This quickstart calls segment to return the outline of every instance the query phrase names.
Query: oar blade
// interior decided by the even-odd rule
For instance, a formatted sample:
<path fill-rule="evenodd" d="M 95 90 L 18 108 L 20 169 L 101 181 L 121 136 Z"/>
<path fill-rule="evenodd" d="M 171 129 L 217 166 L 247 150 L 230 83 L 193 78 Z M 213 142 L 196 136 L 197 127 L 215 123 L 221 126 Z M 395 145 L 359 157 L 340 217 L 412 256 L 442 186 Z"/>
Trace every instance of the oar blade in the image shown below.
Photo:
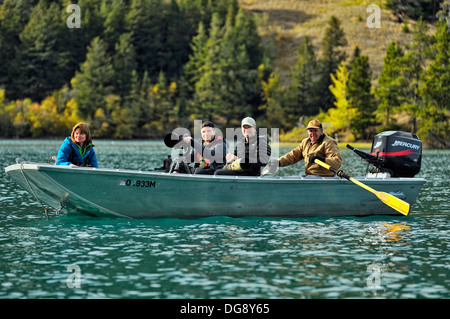
<path fill-rule="evenodd" d="M 406 216 L 409 214 L 410 210 L 410 204 L 390 194 L 383 192 L 377 192 L 377 197 L 387 205 L 391 207 Z"/>
<path fill-rule="evenodd" d="M 323 162 L 315 158 L 315 163 L 327 169 L 336 173 L 340 177 L 345 178 L 359 186 L 371 192 L 377 196 L 382 202 L 406 216 L 410 213 L 410 204 L 390 194 L 383 192 L 376 191 L 376 190 L 349 176 L 342 171 L 338 170 Z"/>

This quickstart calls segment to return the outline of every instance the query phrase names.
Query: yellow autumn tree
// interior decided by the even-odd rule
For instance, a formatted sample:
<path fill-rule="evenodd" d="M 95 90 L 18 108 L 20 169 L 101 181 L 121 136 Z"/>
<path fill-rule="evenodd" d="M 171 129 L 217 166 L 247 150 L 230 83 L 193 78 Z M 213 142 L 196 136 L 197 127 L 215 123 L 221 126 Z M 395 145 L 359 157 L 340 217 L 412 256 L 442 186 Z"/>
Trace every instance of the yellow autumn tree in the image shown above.
<path fill-rule="evenodd" d="M 279 128 L 286 127 L 286 116 L 279 99 L 277 95 L 279 91 L 280 81 L 280 75 L 277 73 L 271 73 L 266 82 L 264 79 L 262 74 L 260 74 L 260 81 L 262 88 L 262 93 L 261 95 L 263 103 L 259 108 L 259 110 L 265 112 L 265 119 L 262 120 L 261 124 L 266 127 L 277 127 Z M 262 64 L 259 70 L 263 69 L 264 65 Z"/>
<path fill-rule="evenodd" d="M 173 130 L 175 128 L 175 124 L 177 120 L 176 115 L 176 106 L 175 99 L 177 91 L 177 85 L 173 82 L 168 84 L 165 75 L 161 71 L 157 83 L 149 88 L 147 98 L 148 104 L 150 111 L 150 118 L 148 122 L 143 128 L 153 133 L 149 134 L 161 134 L 161 132 L 165 132 Z"/>
<path fill-rule="evenodd" d="M 12 129 L 12 120 L 10 114 L 10 113 L 7 108 L 7 104 L 5 98 L 5 91 L 4 89 L 0 89 L 0 136 L 8 136 L 12 135 L 13 130 Z"/>
<path fill-rule="evenodd" d="M 57 102 L 54 96 L 48 96 L 40 104 L 34 103 L 29 106 L 28 111 L 26 117 L 30 127 L 30 132 L 33 137 L 45 137 L 57 135 L 61 135 L 63 126 L 61 122 L 61 117 L 58 111 L 58 107 Z"/>
<path fill-rule="evenodd" d="M 330 133 L 337 133 L 343 135 L 350 141 L 354 139 L 354 138 L 351 132 L 351 125 L 352 121 L 357 115 L 358 110 L 352 107 L 348 95 L 348 88 L 347 86 L 349 78 L 349 72 L 343 61 L 341 62 L 336 72 L 336 76 L 330 73 L 332 84 L 328 87 L 335 98 L 335 103 L 334 101 L 335 108 L 330 108 L 324 116 L 324 122 L 329 124 Z"/>
<path fill-rule="evenodd" d="M 14 134 L 17 137 L 21 137 L 29 135 L 29 127 L 27 119 L 27 114 L 29 109 L 32 104 L 31 99 L 27 98 L 23 100 L 19 100 L 10 103 L 7 107 L 13 120 Z"/>
<path fill-rule="evenodd" d="M 64 111 L 61 116 L 62 116 L 61 122 L 64 127 L 68 130 L 68 133 L 70 133 L 73 126 L 78 123 L 84 120 L 79 116 L 78 106 L 76 100 L 72 98 L 66 102 L 65 105 Z"/>

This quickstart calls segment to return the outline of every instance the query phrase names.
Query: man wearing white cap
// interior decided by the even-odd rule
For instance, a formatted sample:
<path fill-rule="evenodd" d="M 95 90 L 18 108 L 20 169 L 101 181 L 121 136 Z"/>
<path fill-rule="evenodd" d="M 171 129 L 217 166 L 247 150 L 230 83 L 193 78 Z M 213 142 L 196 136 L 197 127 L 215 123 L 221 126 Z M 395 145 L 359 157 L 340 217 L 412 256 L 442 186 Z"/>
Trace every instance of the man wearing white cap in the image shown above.
<path fill-rule="evenodd" d="M 342 159 L 340 150 L 335 140 L 325 134 L 324 134 L 322 125 L 319 120 L 313 120 L 308 123 L 306 130 L 308 131 L 308 138 L 305 138 L 295 149 L 281 157 L 272 161 L 269 167 L 267 168 L 269 173 L 276 173 L 278 166 L 281 167 L 292 165 L 303 159 L 305 160 L 305 175 L 315 175 L 327 177 L 335 176 L 333 172 L 322 167 L 315 163 L 314 160 L 318 159 L 337 169 L 342 165 Z"/>
<path fill-rule="evenodd" d="M 260 136 L 254 119 L 250 117 L 245 117 L 241 123 L 241 129 L 243 138 L 238 140 L 234 153 L 228 153 L 226 156 L 227 163 L 224 168 L 216 171 L 214 175 L 233 175 L 254 176 L 258 176 L 261 174 L 261 170 L 269 161 L 271 153 L 271 149 L 268 140 L 266 136 Z"/>

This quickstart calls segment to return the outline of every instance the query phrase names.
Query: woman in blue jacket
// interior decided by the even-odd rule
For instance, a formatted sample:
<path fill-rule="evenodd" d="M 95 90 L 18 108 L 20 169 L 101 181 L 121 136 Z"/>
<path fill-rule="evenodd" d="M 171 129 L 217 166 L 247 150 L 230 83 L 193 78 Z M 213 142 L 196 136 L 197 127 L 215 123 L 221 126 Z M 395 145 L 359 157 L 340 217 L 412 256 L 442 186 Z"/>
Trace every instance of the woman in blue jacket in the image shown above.
<path fill-rule="evenodd" d="M 83 166 L 98 167 L 96 155 L 93 146 L 90 132 L 87 124 L 82 122 L 75 125 L 72 130 L 71 136 L 66 138 L 60 148 L 58 153 L 57 160 L 57 165 L 75 166 Z"/>

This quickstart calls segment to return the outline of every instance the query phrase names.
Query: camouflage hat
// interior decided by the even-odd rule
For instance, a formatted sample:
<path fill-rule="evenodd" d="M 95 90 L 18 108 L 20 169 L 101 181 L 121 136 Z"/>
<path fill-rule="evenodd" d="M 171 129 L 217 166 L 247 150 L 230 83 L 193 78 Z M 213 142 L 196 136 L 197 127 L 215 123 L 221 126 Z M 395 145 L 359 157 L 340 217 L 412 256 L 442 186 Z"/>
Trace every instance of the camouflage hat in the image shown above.
<path fill-rule="evenodd" d="M 306 129 L 306 130 L 311 129 L 320 129 L 318 128 L 322 129 L 322 125 L 320 121 L 318 120 L 311 120 L 308 124 L 307 128 Z"/>

